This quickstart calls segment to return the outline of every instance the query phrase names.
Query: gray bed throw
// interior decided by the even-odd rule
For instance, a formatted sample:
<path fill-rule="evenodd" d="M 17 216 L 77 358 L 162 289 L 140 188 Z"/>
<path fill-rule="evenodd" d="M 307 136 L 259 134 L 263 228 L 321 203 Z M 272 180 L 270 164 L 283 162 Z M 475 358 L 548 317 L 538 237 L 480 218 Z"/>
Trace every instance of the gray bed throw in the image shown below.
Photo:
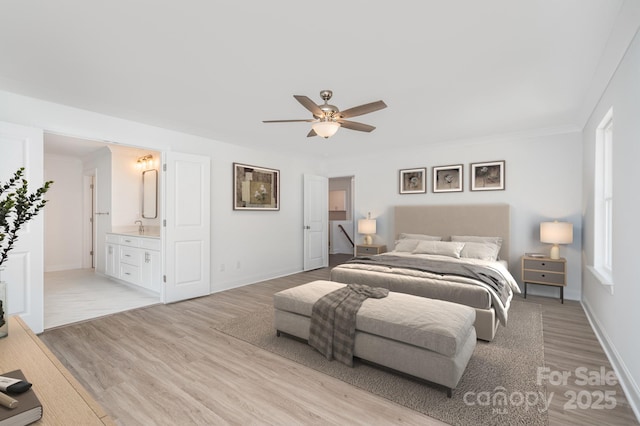
<path fill-rule="evenodd" d="M 487 285 L 496 293 L 503 305 L 507 303 L 509 296 L 509 288 L 505 279 L 501 274 L 494 270 L 480 265 L 435 260 L 421 259 L 413 259 L 401 256 L 385 255 L 378 255 L 374 256 L 365 256 L 355 257 L 345 263 L 358 263 L 385 266 L 392 268 L 404 268 L 411 269 L 443 275 L 453 275 L 475 279 Z"/>
<path fill-rule="evenodd" d="M 353 366 L 353 353 L 357 313 L 363 302 L 368 298 L 384 298 L 390 293 L 388 289 L 371 287 L 359 284 L 349 284 L 344 287 L 327 294 L 314 303 L 311 316 L 309 344 L 330 360 L 334 359 L 349 366 Z"/>

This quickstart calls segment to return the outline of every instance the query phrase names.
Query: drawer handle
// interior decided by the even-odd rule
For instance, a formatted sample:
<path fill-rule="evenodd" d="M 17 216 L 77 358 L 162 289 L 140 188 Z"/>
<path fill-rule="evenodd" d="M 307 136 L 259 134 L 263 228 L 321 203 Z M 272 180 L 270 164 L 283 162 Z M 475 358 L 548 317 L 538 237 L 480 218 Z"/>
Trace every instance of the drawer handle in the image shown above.
<path fill-rule="evenodd" d="M 542 266 L 546 266 L 546 263 L 542 262 L 541 264 Z"/>
<path fill-rule="evenodd" d="M 542 276 L 544 279 L 545 275 L 546 274 L 541 274 L 541 278 Z"/>
<path fill-rule="evenodd" d="M 129 273 L 125 272 L 125 275 L 132 275 Z"/>
<path fill-rule="evenodd" d="M 130 255 L 126 254 L 125 253 L 125 257 L 132 257 Z"/>

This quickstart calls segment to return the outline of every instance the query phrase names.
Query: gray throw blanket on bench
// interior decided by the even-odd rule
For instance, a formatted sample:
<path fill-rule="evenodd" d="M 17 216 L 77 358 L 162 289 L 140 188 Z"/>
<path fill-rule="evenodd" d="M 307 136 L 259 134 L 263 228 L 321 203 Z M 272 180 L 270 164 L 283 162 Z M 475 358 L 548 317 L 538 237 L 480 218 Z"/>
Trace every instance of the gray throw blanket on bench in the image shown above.
<path fill-rule="evenodd" d="M 362 304 L 368 298 L 383 298 L 388 295 L 389 289 L 371 287 L 359 284 L 349 284 L 322 297 L 313 304 L 310 328 L 309 344 L 330 360 L 334 359 L 349 366 L 353 366 L 353 354 L 356 325 L 356 315 Z"/>

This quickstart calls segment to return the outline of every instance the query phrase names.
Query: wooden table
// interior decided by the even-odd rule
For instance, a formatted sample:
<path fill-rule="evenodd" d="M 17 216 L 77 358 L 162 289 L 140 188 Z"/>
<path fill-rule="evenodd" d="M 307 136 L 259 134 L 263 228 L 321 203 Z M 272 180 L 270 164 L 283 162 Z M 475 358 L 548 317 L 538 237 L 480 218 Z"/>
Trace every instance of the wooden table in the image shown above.
<path fill-rule="evenodd" d="M 35 424 L 48 425 L 111 425 L 115 424 L 99 405 L 44 344 L 28 327 L 18 316 L 11 316 L 9 320 L 9 336 L 0 339 L 0 374 L 14 370 L 20 369 L 28 380 L 33 384 L 33 389 L 43 406 L 43 418 Z"/>

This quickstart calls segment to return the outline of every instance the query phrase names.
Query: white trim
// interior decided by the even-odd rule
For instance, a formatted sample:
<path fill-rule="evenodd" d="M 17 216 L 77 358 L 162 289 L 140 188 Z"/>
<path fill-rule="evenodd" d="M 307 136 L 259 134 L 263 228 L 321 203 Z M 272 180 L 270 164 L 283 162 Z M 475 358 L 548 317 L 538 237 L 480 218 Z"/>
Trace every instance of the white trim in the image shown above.
<path fill-rule="evenodd" d="M 595 266 L 587 265 L 587 269 L 599 283 L 603 286 L 607 287 L 607 288 L 611 295 L 613 295 L 614 288 L 613 279 L 612 275 L 608 271 L 599 269 Z"/>
<path fill-rule="evenodd" d="M 613 206 L 612 181 L 613 165 L 612 161 L 613 137 L 612 133 L 614 116 L 613 107 L 610 107 L 596 129 L 594 185 L 593 189 L 594 205 L 594 249 L 593 256 L 594 266 L 592 271 L 600 283 L 612 286 L 613 264 Z"/>
<path fill-rule="evenodd" d="M 640 388 L 627 368 L 623 360 L 596 317 L 593 313 L 589 304 L 586 300 L 582 300 L 581 304 L 589 322 L 594 332 L 613 368 L 618 378 L 620 384 L 625 394 L 628 403 L 638 420 L 640 421 Z"/>

